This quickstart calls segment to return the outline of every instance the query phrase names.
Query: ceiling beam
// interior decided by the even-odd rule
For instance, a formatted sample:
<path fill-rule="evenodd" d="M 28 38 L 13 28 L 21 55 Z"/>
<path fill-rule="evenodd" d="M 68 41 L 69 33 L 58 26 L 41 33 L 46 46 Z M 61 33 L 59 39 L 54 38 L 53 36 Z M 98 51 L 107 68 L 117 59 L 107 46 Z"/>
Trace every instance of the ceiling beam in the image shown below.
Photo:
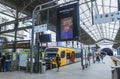
<path fill-rule="evenodd" d="M 32 26 L 28 26 L 26 27 L 22 27 L 15 29 L 18 31 L 19 31 L 27 29 L 32 29 Z M 2 31 L 1 30 L 0 35 L 6 33 L 14 32 L 16 30 L 14 29 L 9 29 L 11 30 Z M 48 26 L 48 29 L 52 31 L 56 32 L 56 29 L 50 26 Z"/>
<path fill-rule="evenodd" d="M 25 9 L 35 1 L 36 0 L 32 0 L 20 10 L 20 14 L 19 17 L 23 11 L 24 12 Z"/>
<path fill-rule="evenodd" d="M 92 16 L 92 12 L 89 5 L 88 4 L 87 0 L 84 0 L 88 9 L 89 9 L 89 11 L 91 14 Z"/>
<path fill-rule="evenodd" d="M 0 0 L 0 3 L 11 8 L 15 10 L 19 10 L 18 6 L 17 8 L 15 4 L 10 3 L 10 1 L 4 0 Z M 31 14 L 26 11 L 23 11 L 23 13 L 29 15 L 27 16 L 31 16 Z"/>
<path fill-rule="evenodd" d="M 0 13 L 6 15 L 10 17 L 15 18 L 15 17 L 6 13 L 3 12 L 5 11 L 1 12 Z"/>
<path fill-rule="evenodd" d="M 103 14 L 105 13 L 104 8 L 104 0 L 102 0 L 102 4 Z"/>
<path fill-rule="evenodd" d="M 12 20 L 14 21 L 11 21 L 0 24 L 0 28 L 1 27 L 8 25 L 13 24 L 17 21 L 16 20 Z M 19 17 L 18 22 L 30 19 L 30 17 L 26 17 L 22 18 L 20 18 Z"/>
<path fill-rule="evenodd" d="M 97 43 L 103 40 L 106 40 L 114 42 L 116 41 L 110 39 L 104 38 L 99 40 L 95 43 Z"/>

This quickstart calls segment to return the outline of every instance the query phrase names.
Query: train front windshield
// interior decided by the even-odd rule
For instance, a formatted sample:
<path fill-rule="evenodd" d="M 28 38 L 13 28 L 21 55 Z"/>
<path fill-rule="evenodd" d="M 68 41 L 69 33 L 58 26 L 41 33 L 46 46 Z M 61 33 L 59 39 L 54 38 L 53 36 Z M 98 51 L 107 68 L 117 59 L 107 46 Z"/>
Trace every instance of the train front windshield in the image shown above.
<path fill-rule="evenodd" d="M 46 50 L 45 53 L 45 57 L 50 58 L 51 57 L 52 58 L 56 57 L 57 51 L 58 53 L 58 48 L 50 48 Z"/>

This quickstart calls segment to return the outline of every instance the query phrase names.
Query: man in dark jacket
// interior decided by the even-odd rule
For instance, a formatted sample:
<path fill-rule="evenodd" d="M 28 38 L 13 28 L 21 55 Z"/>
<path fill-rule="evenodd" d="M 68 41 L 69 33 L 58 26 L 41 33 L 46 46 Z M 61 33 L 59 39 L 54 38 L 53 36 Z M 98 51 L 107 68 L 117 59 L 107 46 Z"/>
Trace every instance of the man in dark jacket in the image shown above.
<path fill-rule="evenodd" d="M 57 71 L 59 71 L 60 65 L 61 63 L 61 59 L 57 53 L 56 57 L 56 61 L 57 67 Z"/>
<path fill-rule="evenodd" d="M 5 55 L 3 55 L 1 60 L 1 64 L 0 71 L 4 72 L 5 63 L 6 59 Z"/>

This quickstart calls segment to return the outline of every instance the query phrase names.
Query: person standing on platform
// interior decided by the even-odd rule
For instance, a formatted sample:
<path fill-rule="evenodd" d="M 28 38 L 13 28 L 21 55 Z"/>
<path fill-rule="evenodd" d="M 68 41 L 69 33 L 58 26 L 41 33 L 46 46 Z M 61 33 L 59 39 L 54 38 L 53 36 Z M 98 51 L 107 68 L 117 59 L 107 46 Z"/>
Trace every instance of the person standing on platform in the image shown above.
<path fill-rule="evenodd" d="M 52 58 L 50 56 L 50 71 L 52 68 Z"/>
<path fill-rule="evenodd" d="M 57 72 L 58 72 L 60 67 L 61 61 L 61 59 L 59 55 L 57 53 L 56 57 L 56 61 L 57 67 Z"/>
<path fill-rule="evenodd" d="M 104 63 L 103 61 L 104 55 L 102 54 L 100 54 L 101 62 Z"/>
<path fill-rule="evenodd" d="M 96 55 L 96 60 L 99 64 L 100 60 L 100 54 L 98 52 Z"/>
<path fill-rule="evenodd" d="M 0 71 L 4 72 L 6 59 L 5 55 L 3 55 L 1 60 L 1 64 Z"/>

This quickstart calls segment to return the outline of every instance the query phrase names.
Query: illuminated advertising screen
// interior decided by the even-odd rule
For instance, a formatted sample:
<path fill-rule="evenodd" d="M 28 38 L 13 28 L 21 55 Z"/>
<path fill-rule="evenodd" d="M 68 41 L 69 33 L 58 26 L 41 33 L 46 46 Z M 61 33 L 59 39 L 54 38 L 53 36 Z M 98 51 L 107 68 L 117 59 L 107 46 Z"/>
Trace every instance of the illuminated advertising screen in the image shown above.
<path fill-rule="evenodd" d="M 67 17 L 69 18 L 65 18 L 61 19 L 61 39 L 69 39 L 73 38 L 73 18 L 71 17 Z"/>
<path fill-rule="evenodd" d="M 79 27 L 80 29 L 79 22 L 79 4 L 77 3 L 73 3 L 75 4 L 71 4 L 60 7 L 57 8 L 57 20 L 56 35 L 56 40 L 59 41 L 65 41 L 69 40 L 67 41 L 74 40 L 79 40 L 78 36 L 79 38 L 79 29 L 80 31 Z"/>

